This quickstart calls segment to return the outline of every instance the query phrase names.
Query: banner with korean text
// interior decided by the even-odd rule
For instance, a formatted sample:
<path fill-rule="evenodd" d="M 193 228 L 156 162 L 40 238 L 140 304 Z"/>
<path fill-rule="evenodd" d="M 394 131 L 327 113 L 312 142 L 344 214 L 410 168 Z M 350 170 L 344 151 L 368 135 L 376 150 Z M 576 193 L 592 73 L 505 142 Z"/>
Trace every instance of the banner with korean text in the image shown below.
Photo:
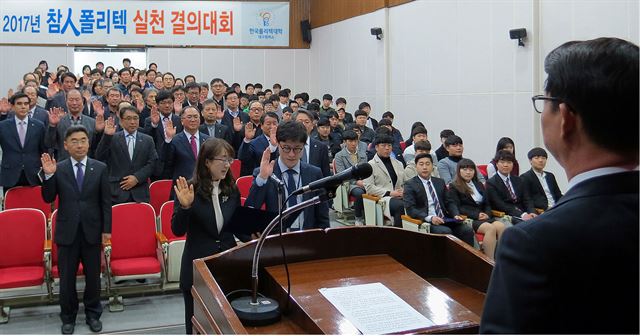
<path fill-rule="evenodd" d="M 64 0 L 60 1 L 38 0 L 0 0 L 0 44 L 53 44 L 76 45 L 137 45 L 170 46 L 281 46 L 285 47 L 289 45 L 289 2 L 202 1 L 158 1 Z"/>

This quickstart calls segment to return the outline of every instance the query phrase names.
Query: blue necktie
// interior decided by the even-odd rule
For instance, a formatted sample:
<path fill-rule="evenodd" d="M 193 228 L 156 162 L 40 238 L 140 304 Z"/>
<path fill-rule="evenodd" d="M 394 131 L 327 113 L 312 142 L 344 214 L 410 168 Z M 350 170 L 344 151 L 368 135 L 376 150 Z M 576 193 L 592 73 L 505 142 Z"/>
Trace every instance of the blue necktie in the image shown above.
<path fill-rule="evenodd" d="M 284 172 L 288 175 L 286 188 L 287 186 L 288 195 L 290 195 L 294 192 L 295 192 L 297 186 L 294 178 L 294 174 L 296 174 L 296 171 L 292 169 L 288 169 Z M 297 202 L 297 197 L 291 197 L 288 201 L 288 207 L 290 207 L 296 204 Z"/>
<path fill-rule="evenodd" d="M 436 213 L 436 215 L 442 219 L 444 219 L 444 215 L 440 206 L 438 199 L 432 186 L 431 181 L 427 181 L 427 187 L 428 185 L 430 195 L 434 202 L 434 206 Z"/>
<path fill-rule="evenodd" d="M 80 162 L 76 163 L 76 165 L 77 169 L 76 178 L 77 185 L 79 190 L 82 191 L 82 187 L 84 176 L 83 169 L 82 171 L 83 164 Z"/>

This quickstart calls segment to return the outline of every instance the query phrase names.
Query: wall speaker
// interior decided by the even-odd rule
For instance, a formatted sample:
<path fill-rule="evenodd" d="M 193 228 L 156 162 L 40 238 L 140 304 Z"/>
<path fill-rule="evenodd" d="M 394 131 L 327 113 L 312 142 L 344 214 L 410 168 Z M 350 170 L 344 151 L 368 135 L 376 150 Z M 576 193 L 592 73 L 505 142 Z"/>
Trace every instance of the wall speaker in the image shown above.
<path fill-rule="evenodd" d="M 304 42 L 311 43 L 312 39 L 311 34 L 311 26 L 309 20 L 304 20 L 300 22 L 302 37 L 302 38 Z"/>

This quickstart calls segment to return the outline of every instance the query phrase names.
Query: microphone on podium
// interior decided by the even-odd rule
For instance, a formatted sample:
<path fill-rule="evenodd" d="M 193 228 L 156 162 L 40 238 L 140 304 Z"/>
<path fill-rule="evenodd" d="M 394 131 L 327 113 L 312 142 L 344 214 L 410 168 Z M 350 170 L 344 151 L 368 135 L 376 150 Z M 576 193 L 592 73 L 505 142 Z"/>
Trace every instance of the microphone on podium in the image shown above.
<path fill-rule="evenodd" d="M 345 181 L 353 179 L 363 179 L 372 175 L 372 166 L 368 163 L 361 163 L 335 175 L 326 177 L 311 183 L 297 190 L 288 196 L 291 197 L 311 191 L 322 189 L 326 190 L 326 192 L 288 208 L 270 222 L 258 240 L 253 256 L 252 267 L 252 283 L 251 296 L 245 296 L 234 299 L 230 303 L 234 311 L 243 323 L 250 326 L 265 325 L 273 323 L 280 319 L 280 310 L 278 302 L 275 300 L 258 294 L 258 266 L 261 251 L 266 238 L 273 229 L 285 218 L 308 207 L 325 201 L 335 196 L 335 191 L 337 187 Z M 271 177 L 276 183 L 281 184 L 281 181 L 277 177 L 272 175 Z"/>

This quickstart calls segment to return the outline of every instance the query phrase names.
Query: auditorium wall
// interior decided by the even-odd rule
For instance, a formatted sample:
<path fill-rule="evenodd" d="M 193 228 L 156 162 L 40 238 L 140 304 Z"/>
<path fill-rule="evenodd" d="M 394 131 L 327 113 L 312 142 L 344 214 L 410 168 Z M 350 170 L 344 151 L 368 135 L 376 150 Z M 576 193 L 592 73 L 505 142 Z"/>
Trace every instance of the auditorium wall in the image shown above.
<path fill-rule="evenodd" d="M 633 0 L 590 1 L 504 0 L 461 0 L 455 1 L 417 0 L 399 6 L 388 8 L 312 30 L 310 87 L 312 96 L 319 96 L 325 92 L 347 97 L 349 111 L 353 112 L 361 100 L 371 103 L 374 117 L 379 118 L 384 111 L 391 110 L 396 116 L 395 123 L 406 139 L 412 122 L 422 121 L 427 125 L 434 150 L 439 144 L 438 133 L 444 128 L 451 128 L 464 139 L 466 156 L 481 164 L 487 163 L 493 155 L 497 141 L 501 136 L 508 136 L 515 140 L 517 157 L 523 170 L 529 168 L 526 152 L 534 146 L 543 146 L 538 115 L 533 111 L 530 96 L 541 93 L 544 82 L 543 61 L 548 52 L 565 41 L 606 36 L 620 37 L 638 43 L 638 2 Z M 509 38 L 509 29 L 526 28 L 528 35 L 523 48 Z M 372 27 L 383 27 L 383 41 L 369 34 Z M 551 157 L 548 166 L 551 171 L 561 172 L 561 168 Z M 564 189 L 567 183 L 564 174 L 558 172 L 559 184 Z"/>

